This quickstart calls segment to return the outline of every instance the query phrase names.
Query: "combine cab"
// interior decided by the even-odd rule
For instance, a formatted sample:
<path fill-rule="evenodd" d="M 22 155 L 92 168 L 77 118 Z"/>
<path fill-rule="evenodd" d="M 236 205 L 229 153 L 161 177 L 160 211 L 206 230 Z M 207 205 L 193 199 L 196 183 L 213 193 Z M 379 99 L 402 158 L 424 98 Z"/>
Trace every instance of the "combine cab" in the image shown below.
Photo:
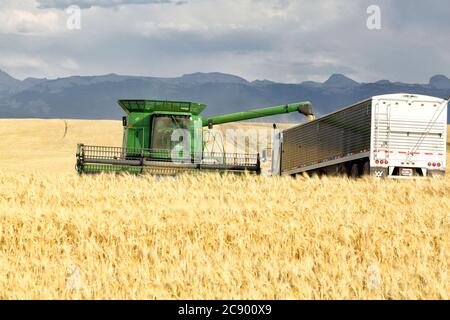
<path fill-rule="evenodd" d="M 204 118 L 199 115 L 208 105 L 192 102 L 148 100 L 121 100 L 117 103 L 126 112 L 127 116 L 123 117 L 123 126 L 124 130 L 122 147 L 87 146 L 83 144 L 78 144 L 76 169 L 80 174 L 85 173 L 112 172 L 171 174 L 189 170 L 227 171 L 242 172 L 246 171 L 259 174 L 261 172 L 259 154 L 241 154 L 205 152 L 203 127 L 211 128 L 215 125 L 297 111 L 309 117 L 313 117 L 310 103 L 306 102 L 284 105 Z"/>

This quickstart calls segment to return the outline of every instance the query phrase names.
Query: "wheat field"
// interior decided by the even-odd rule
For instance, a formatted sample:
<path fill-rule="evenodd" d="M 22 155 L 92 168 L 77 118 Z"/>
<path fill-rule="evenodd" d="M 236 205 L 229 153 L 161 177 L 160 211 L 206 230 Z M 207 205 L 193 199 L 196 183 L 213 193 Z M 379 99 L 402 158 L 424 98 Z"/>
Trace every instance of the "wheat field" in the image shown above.
<path fill-rule="evenodd" d="M 0 125 L 0 299 L 326 299 L 450 299 L 450 177 L 407 181 L 381 181 L 370 178 L 356 180 L 334 177 L 315 178 L 299 177 L 240 176 L 211 174 L 182 175 L 175 177 L 129 176 L 77 176 L 74 172 L 74 156 L 76 143 L 121 145 L 121 126 L 119 122 L 62 120 L 1 120 Z"/>

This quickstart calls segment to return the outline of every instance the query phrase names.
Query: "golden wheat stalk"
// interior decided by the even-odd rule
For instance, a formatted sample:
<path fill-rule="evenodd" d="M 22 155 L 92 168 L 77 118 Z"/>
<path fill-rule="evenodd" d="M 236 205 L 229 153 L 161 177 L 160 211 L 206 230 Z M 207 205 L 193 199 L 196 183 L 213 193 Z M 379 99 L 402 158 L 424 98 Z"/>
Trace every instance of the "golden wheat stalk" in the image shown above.
<path fill-rule="evenodd" d="M 450 178 L 407 181 L 380 181 L 369 178 L 355 181 L 341 178 L 291 178 L 220 175 L 183 175 L 176 178 L 164 178 L 102 175 L 96 176 L 20 175 L 0 173 L 0 298 L 67 299 L 73 298 L 178 299 L 226 299 L 231 298 L 254 299 L 355 299 L 430 298 L 449 299 L 450 292 Z"/>

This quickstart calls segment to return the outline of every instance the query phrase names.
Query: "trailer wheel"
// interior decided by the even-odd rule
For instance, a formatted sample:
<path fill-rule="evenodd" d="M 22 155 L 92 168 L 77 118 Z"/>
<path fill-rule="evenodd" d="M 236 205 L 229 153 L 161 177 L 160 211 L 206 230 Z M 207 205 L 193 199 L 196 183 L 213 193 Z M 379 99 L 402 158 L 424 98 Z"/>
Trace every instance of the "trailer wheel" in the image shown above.
<path fill-rule="evenodd" d="M 362 173 L 363 176 L 369 176 L 370 174 L 370 165 L 369 161 L 366 161 L 363 166 Z"/>
<path fill-rule="evenodd" d="M 351 178 L 356 179 L 359 177 L 359 167 L 357 163 L 354 163 L 351 168 L 351 170 L 350 174 Z"/>
<path fill-rule="evenodd" d="M 344 164 L 340 164 L 338 167 L 338 175 L 341 176 L 347 176 L 347 169 L 345 165 Z"/>

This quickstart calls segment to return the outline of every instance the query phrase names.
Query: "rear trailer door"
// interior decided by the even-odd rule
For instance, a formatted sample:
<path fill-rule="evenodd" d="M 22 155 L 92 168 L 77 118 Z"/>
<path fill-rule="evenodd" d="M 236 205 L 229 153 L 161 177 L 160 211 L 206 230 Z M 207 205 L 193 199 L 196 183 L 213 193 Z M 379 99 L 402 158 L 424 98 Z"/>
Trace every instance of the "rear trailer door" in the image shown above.
<path fill-rule="evenodd" d="M 371 171 L 378 176 L 425 176 L 431 174 L 443 174 L 445 170 L 447 114 L 447 101 L 437 98 L 419 95 L 403 94 L 394 94 L 374 97 L 372 104 L 371 165 Z"/>

